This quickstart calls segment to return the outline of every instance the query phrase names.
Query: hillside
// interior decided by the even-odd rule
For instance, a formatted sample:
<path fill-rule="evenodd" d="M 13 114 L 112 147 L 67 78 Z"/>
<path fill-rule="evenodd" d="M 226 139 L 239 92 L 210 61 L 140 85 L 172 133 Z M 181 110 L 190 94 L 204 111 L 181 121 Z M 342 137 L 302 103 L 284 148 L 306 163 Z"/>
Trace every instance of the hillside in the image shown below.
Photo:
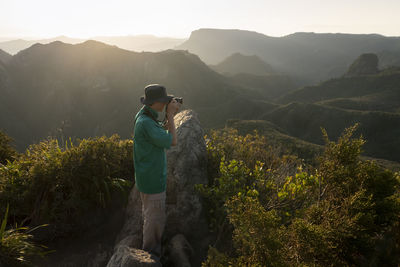
<path fill-rule="evenodd" d="M 0 62 L 4 63 L 8 62 L 11 58 L 12 56 L 6 52 L 0 49 Z"/>
<path fill-rule="evenodd" d="M 336 78 L 321 83 L 313 86 L 306 86 L 297 90 L 288 93 L 278 99 L 278 102 L 286 104 L 292 102 L 314 103 L 318 102 L 322 104 L 339 107 L 347 109 L 364 110 L 372 110 L 394 112 L 398 112 L 400 107 L 400 68 L 388 68 L 376 74 Z"/>
<path fill-rule="evenodd" d="M 304 84 L 317 82 L 342 75 L 356 58 L 363 53 L 371 53 L 399 55 L 400 37 L 387 37 L 375 34 L 340 34 L 300 32 L 281 37 L 273 37 L 254 32 L 239 30 L 201 29 L 192 32 L 188 40 L 176 49 L 186 49 L 197 55 L 208 64 L 216 64 L 232 54 L 237 53 L 256 55 L 269 64 L 277 71 L 286 73 L 305 80 Z M 396 61 L 393 57 L 384 56 L 380 59 L 381 63 L 380 67 L 385 67 Z"/>
<path fill-rule="evenodd" d="M 238 135 L 254 134 L 255 129 L 259 135 L 265 136 L 269 143 L 275 144 L 288 154 L 295 155 L 303 159 L 308 163 L 315 164 L 317 163 L 317 157 L 323 153 L 324 146 L 306 141 L 299 138 L 289 135 L 285 130 L 270 122 L 265 120 L 228 120 L 224 126 L 238 130 Z M 365 156 L 361 156 L 363 160 L 373 160 L 382 167 L 395 171 L 400 171 L 400 162 L 386 160 L 384 159 Z M 321 132 L 320 136 L 322 136 Z"/>
<path fill-rule="evenodd" d="M 275 144 L 287 153 L 296 155 L 301 158 L 306 160 L 308 162 L 314 161 L 316 157 L 322 153 L 324 147 L 310 142 L 304 141 L 298 138 L 288 135 L 286 131 L 272 123 L 268 121 L 264 120 L 228 120 L 225 127 L 237 129 L 239 135 L 253 134 L 255 130 L 261 135 L 266 137 L 269 143 Z"/>
<path fill-rule="evenodd" d="M 211 65 L 211 68 L 218 72 L 222 74 L 229 75 L 233 75 L 243 73 L 258 75 L 265 75 L 275 73 L 271 66 L 257 56 L 255 55 L 249 56 L 251 55 L 245 55 L 238 53 L 234 53 L 216 65 Z"/>
<path fill-rule="evenodd" d="M 239 85 L 253 89 L 257 93 L 262 95 L 263 98 L 273 101 L 277 98 L 286 94 L 296 89 L 299 83 L 299 81 L 289 76 L 281 74 L 257 75 L 245 73 L 240 73 L 229 77 L 230 80 Z"/>
<path fill-rule="evenodd" d="M 320 126 L 325 127 L 335 139 L 343 129 L 357 122 L 361 122 L 360 131 L 368 141 L 365 155 L 392 160 L 399 160 L 398 156 L 399 113 L 394 113 L 400 110 L 399 92 L 400 76 L 398 68 L 389 68 L 381 71 L 377 74 L 348 76 L 329 80 L 318 85 L 303 87 L 294 91 L 298 81 L 294 78 L 279 74 L 259 75 L 241 73 L 231 76 L 224 76 L 210 69 L 198 56 L 182 50 L 168 50 L 156 53 L 148 52 L 137 53 L 95 41 L 88 41 L 73 45 L 60 42 L 53 42 L 49 44 L 36 44 L 12 57 L 6 64 L 0 64 L 0 88 L 2 95 L 1 102 L 0 125 L 5 132 L 15 139 L 18 151 L 22 151 L 29 145 L 50 136 L 56 137 L 63 144 L 66 138 L 84 138 L 93 136 L 118 134 L 123 138 L 128 138 L 132 135 L 133 117 L 141 106 L 139 99 L 143 94 L 143 88 L 150 83 L 161 83 L 167 87 L 168 93 L 184 97 L 184 107 L 196 110 L 204 129 L 224 127 L 227 119 L 246 120 L 266 120 L 278 126 L 286 135 L 298 138 L 311 143 L 322 144 Z M 279 143 L 288 141 L 280 138 Z"/>
<path fill-rule="evenodd" d="M 85 137 L 117 133 L 127 139 L 132 133 L 132 119 L 141 106 L 139 99 L 145 86 L 150 83 L 160 83 L 166 86 L 170 95 L 183 96 L 185 107 L 201 111 L 198 115 L 206 127 L 224 124 L 225 120 L 239 113 L 241 119 L 250 119 L 256 111 L 260 114 L 267 109 L 261 107 L 269 104 L 260 102 L 258 111 L 249 104 L 247 112 L 241 112 L 242 108 L 235 99 L 248 103 L 252 98 L 262 102 L 262 94 L 239 85 L 235 85 L 233 81 L 213 71 L 196 56 L 184 51 L 167 50 L 159 53 L 144 52 L 136 53 L 95 41 L 88 41 L 74 45 L 57 41 L 49 44 L 36 44 L 14 56 L 4 67 L 4 76 L 0 82 L 8 85 L 1 89 L 10 93 L 1 99 L 9 106 L 1 115 L 0 122 L 6 133 L 16 139 L 17 149 L 22 150 L 29 144 L 39 141 L 48 135 L 57 136 L 61 141 L 65 136 L 78 137 Z"/>
<path fill-rule="evenodd" d="M 400 127 L 400 114 L 375 111 L 360 111 L 340 109 L 319 104 L 301 103 L 292 103 L 280 107 L 265 114 L 262 118 L 272 122 L 284 130 L 290 135 L 312 143 L 323 144 L 321 131 L 321 127 L 326 129 L 332 140 L 336 140 L 339 136 L 342 130 L 356 123 L 361 123 L 357 135 L 361 134 L 366 139 L 365 150 L 365 155 L 377 158 L 381 158 L 396 161 L 400 161 Z"/>

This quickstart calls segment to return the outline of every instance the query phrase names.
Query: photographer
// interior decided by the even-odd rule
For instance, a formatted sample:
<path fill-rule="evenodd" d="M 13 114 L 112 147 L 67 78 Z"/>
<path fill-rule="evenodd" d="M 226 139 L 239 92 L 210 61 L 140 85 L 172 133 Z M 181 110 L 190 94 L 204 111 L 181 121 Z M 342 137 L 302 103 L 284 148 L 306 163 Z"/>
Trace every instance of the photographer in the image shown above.
<path fill-rule="evenodd" d="M 141 98 L 141 103 L 144 105 L 135 117 L 133 157 L 135 170 L 135 185 L 140 193 L 142 204 L 142 211 L 144 220 L 143 229 L 143 242 L 142 249 L 147 251 L 159 258 L 161 257 L 161 240 L 166 220 L 165 206 L 166 194 L 167 163 L 165 150 L 177 144 L 176 130 L 174 122 L 174 115 L 178 112 L 180 105 L 173 96 L 167 95 L 165 86 L 156 84 L 145 86 L 145 96 Z M 157 120 L 158 116 L 158 112 L 162 113 L 166 107 L 166 123 L 164 126 Z"/>

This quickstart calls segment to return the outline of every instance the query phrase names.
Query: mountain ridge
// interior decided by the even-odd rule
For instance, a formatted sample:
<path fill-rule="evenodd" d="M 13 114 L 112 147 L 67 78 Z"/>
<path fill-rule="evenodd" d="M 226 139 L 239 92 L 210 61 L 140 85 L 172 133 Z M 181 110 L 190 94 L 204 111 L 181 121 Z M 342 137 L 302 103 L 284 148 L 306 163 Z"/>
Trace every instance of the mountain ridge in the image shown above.
<path fill-rule="evenodd" d="M 189 39 L 177 47 L 177 49 L 184 49 L 196 54 L 207 64 L 216 64 L 233 53 L 253 54 L 257 55 L 278 71 L 288 74 L 294 77 L 300 77 L 305 80 L 304 84 L 314 83 L 342 75 L 359 55 L 365 53 L 375 53 L 379 54 L 391 53 L 400 59 L 400 37 L 387 37 L 374 34 L 330 34 L 308 33 L 296 33 L 282 37 L 272 37 L 255 32 L 236 30 L 207 29 L 193 31 Z M 385 67 L 391 62 L 398 62 L 392 58 L 382 56 L 380 68 Z"/>
<path fill-rule="evenodd" d="M 205 111 L 198 116 L 202 121 L 214 125 L 213 121 L 208 121 L 206 109 L 211 111 L 217 106 L 221 106 L 217 111 L 230 117 L 230 109 L 235 106 L 234 99 L 242 99 L 247 103 L 250 96 L 246 88 L 240 85 L 235 85 L 230 79 L 211 70 L 198 56 L 182 50 L 167 50 L 160 52 L 135 52 L 122 49 L 96 41 L 91 40 L 73 45 L 57 41 L 47 44 L 36 44 L 14 55 L 5 66 L 5 77 L 1 78 L 0 84 L 7 79 L 12 82 L 3 89 L 11 92 L 4 100 L 13 108 L 7 112 L 0 114 L 0 125 L 9 125 L 9 114 L 18 117 L 14 121 L 15 125 L 8 134 L 18 140 L 17 146 L 19 150 L 50 135 L 60 135 L 59 128 L 64 136 L 83 137 L 117 133 L 124 138 L 128 138 L 131 133 L 131 121 L 135 113 L 141 106 L 139 99 L 144 93 L 143 88 L 149 83 L 160 83 L 166 86 L 169 94 L 183 97 L 186 107 Z M 18 129 L 22 127 L 28 128 L 31 135 L 23 137 Z M 249 109 L 248 116 L 253 116 Z M 245 115 L 240 118 L 250 118 Z"/>

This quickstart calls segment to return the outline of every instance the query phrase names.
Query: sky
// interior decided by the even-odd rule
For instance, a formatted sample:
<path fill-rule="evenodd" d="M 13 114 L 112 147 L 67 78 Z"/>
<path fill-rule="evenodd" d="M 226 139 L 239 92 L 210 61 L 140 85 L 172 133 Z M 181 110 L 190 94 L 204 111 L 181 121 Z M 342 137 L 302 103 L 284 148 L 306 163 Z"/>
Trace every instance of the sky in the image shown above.
<path fill-rule="evenodd" d="M 34 37 L 46 38 L 64 35 L 71 37 L 86 38 L 97 36 L 115 36 L 149 34 L 166 37 L 188 38 L 193 30 L 204 28 L 237 29 L 256 31 L 271 36 L 282 36 L 296 32 L 340 33 L 375 33 L 387 36 L 400 36 L 400 0 L 221 0 L 140 0 L 107 0 L 0 0 L 0 40 L 17 37 Z"/>

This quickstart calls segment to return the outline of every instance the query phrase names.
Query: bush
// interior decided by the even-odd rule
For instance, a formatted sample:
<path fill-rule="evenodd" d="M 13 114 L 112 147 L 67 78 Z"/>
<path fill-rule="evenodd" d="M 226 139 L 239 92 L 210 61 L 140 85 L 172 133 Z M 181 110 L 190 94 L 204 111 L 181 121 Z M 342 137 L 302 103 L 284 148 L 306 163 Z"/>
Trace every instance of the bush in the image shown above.
<path fill-rule="evenodd" d="M 362 138 L 351 138 L 358 125 L 345 130 L 337 142 L 330 141 L 325 130 L 323 134 L 326 142 L 324 154 L 320 157 L 318 167 L 314 170 L 303 170 L 302 165 L 297 165 L 297 169 L 282 180 L 281 168 L 282 160 L 277 160 L 277 169 L 264 168 L 265 164 L 257 161 L 254 167 L 249 167 L 245 161 L 230 160 L 227 165 L 222 157 L 219 171 L 220 177 L 207 187 L 199 187 L 209 204 L 220 211 L 217 215 L 229 221 L 234 249 L 220 252 L 215 248 L 210 248 L 208 259 L 203 266 L 220 266 L 227 264 L 234 266 L 347 266 L 352 265 L 395 266 L 400 258 L 399 238 L 400 198 L 400 175 L 380 168 L 375 162 L 359 160 L 362 146 L 365 142 Z M 212 147 L 224 147 L 225 141 L 221 140 Z M 236 151 L 231 151 L 228 155 L 235 155 Z M 261 148 L 259 155 L 263 155 Z"/>
<path fill-rule="evenodd" d="M 103 210 L 112 199 L 119 196 L 121 191 L 126 198 L 132 184 L 130 180 L 133 175 L 132 150 L 132 140 L 120 140 L 116 134 L 108 138 L 104 136 L 100 137 L 78 140 L 78 144 L 73 144 L 71 140 L 69 146 L 64 150 L 60 149 L 57 140 L 49 138 L 37 144 L 31 145 L 19 159 L 0 167 L 0 208 L 4 208 L 10 202 L 10 214 L 13 222 L 31 223 L 35 225 L 44 223 L 59 224 L 68 224 L 77 226 L 83 223 L 81 216 Z"/>
<path fill-rule="evenodd" d="M 294 174 L 297 168 L 302 164 L 301 160 L 294 156 L 284 154 L 278 145 L 272 146 L 264 136 L 260 136 L 257 132 L 243 136 L 238 135 L 237 130 L 227 128 L 217 131 L 212 131 L 210 136 L 206 136 L 208 157 L 209 175 L 209 185 L 197 185 L 197 190 L 203 195 L 206 208 L 208 214 L 210 230 L 214 232 L 216 236 L 214 244 L 217 247 L 231 252 L 231 238 L 233 227 L 229 222 L 227 216 L 227 207 L 223 205 L 231 198 L 235 196 L 239 193 L 245 195 L 259 194 L 260 198 L 265 203 L 271 205 L 275 203 L 277 198 L 276 189 L 276 184 L 284 183 L 287 175 Z"/>
<path fill-rule="evenodd" d="M 30 260 L 35 257 L 40 256 L 42 257 L 50 251 L 45 251 L 46 246 L 39 246 L 32 242 L 32 238 L 33 236 L 29 233 L 36 229 L 30 229 L 27 227 L 19 227 L 11 228 L 7 230 L 6 229 L 8 213 L 8 205 L 5 214 L 1 224 L 0 231 L 0 265 L 5 264 L 8 266 L 25 266 L 31 264 Z"/>
<path fill-rule="evenodd" d="M 11 144 L 13 141 L 13 139 L 1 131 L 0 132 L 0 164 L 6 164 L 8 160 L 9 161 L 13 161 L 18 155 L 17 151 L 15 149 Z"/>

